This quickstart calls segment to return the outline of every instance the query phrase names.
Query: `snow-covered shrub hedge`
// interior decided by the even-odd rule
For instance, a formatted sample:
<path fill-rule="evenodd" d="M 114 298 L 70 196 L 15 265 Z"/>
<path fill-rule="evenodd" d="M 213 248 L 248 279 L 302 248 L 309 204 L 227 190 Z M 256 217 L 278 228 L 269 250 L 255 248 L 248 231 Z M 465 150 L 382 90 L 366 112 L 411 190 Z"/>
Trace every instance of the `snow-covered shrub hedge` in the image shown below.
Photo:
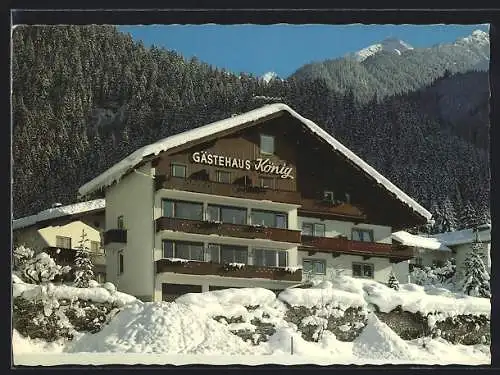
<path fill-rule="evenodd" d="M 453 285 L 455 282 L 455 277 L 456 267 L 454 263 L 448 260 L 447 260 L 443 266 L 441 267 L 434 266 L 430 267 L 426 266 L 421 268 L 415 267 L 410 274 L 411 281 L 418 285 Z"/>
<path fill-rule="evenodd" d="M 339 308 L 328 304 L 328 305 L 321 307 L 289 306 L 284 318 L 288 322 L 292 323 L 296 325 L 304 340 L 318 342 L 321 338 L 325 330 L 332 332 L 341 341 L 353 341 L 361 332 L 366 323 L 366 311 L 361 307 L 350 307 L 345 310 Z"/>
<path fill-rule="evenodd" d="M 69 321 L 76 331 L 95 333 L 101 330 L 104 324 L 108 322 L 113 313 L 117 311 L 118 306 L 115 304 L 107 302 L 103 303 L 97 303 L 81 300 L 77 300 L 66 309 L 65 313 Z"/>
<path fill-rule="evenodd" d="M 66 316 L 58 311 L 52 312 L 48 315 L 44 314 L 45 306 L 42 300 L 31 301 L 18 296 L 13 301 L 13 326 L 21 335 L 35 339 L 42 339 L 48 342 L 54 341 L 60 338 L 65 338 L 71 340 L 73 337 L 71 324 L 67 320 Z"/>

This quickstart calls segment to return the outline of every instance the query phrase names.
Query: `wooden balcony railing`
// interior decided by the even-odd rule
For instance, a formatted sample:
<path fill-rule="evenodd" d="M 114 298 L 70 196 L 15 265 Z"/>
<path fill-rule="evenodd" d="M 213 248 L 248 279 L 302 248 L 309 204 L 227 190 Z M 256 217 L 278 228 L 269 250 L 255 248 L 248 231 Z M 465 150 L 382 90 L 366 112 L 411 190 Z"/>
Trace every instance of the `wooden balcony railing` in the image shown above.
<path fill-rule="evenodd" d="M 317 199 L 302 198 L 301 202 L 301 206 L 298 210 L 298 214 L 301 216 L 310 216 L 319 217 L 327 219 L 331 218 L 332 219 L 339 218 L 350 219 L 356 222 L 362 222 L 366 217 L 360 209 L 353 205 L 348 203 L 335 203 Z"/>
<path fill-rule="evenodd" d="M 371 256 L 380 256 L 404 260 L 412 258 L 413 254 L 411 249 L 391 244 L 371 242 L 357 241 L 350 240 L 344 237 L 328 238 L 330 237 L 318 237 L 302 235 L 302 245 L 301 250 L 326 252 L 333 253 L 340 253 L 356 255 Z"/>
<path fill-rule="evenodd" d="M 174 262 L 167 259 L 156 260 L 156 273 L 168 272 L 188 274 L 199 275 L 213 275 L 240 278 L 257 278 L 273 280 L 298 282 L 302 280 L 302 270 L 298 269 L 294 271 L 289 271 L 284 268 L 267 267 L 250 265 L 244 265 L 243 267 L 233 266 L 216 263 L 196 261 L 180 262 Z"/>
<path fill-rule="evenodd" d="M 279 228 L 261 227 L 247 225 L 224 223 L 219 223 L 204 221 L 181 219 L 165 217 L 161 217 L 156 220 L 156 231 L 166 230 L 170 230 L 190 233 L 203 234 L 215 234 L 233 237 L 255 239 L 264 239 L 283 242 L 297 243 L 301 243 L 301 232 L 297 230 L 292 230 Z"/>
<path fill-rule="evenodd" d="M 157 190 L 163 188 L 174 189 L 215 195 L 236 197 L 240 198 L 262 200 L 267 200 L 285 203 L 300 204 L 300 193 L 295 191 L 276 190 L 254 186 L 215 182 L 215 181 L 191 179 L 160 175 L 162 176 L 156 176 L 155 185 Z"/>
<path fill-rule="evenodd" d="M 103 241 L 104 245 L 106 245 L 112 243 L 119 243 L 123 244 L 127 243 L 127 231 L 124 229 L 111 229 L 104 232 L 103 237 Z"/>

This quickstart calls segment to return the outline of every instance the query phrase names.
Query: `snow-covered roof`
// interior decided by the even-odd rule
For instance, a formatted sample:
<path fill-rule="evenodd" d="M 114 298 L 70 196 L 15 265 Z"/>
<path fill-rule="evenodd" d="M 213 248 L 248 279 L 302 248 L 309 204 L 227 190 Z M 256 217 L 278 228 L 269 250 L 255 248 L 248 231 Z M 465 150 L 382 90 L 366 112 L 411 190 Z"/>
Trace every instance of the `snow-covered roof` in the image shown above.
<path fill-rule="evenodd" d="M 13 220 L 13 230 L 19 229 L 33 225 L 39 222 L 56 218 L 83 213 L 100 209 L 104 209 L 105 205 L 105 199 L 96 199 L 98 200 L 93 200 L 69 205 L 50 208 L 40 212 L 34 215 L 28 216 Z"/>
<path fill-rule="evenodd" d="M 84 196 L 94 191 L 110 185 L 117 181 L 138 164 L 147 156 L 155 155 L 188 142 L 210 136 L 247 123 L 258 120 L 281 111 L 287 112 L 308 127 L 311 132 L 319 136 L 331 145 L 334 150 L 339 152 L 392 193 L 401 201 L 428 220 L 431 218 L 431 214 L 414 200 L 406 194 L 350 150 L 312 121 L 303 117 L 285 104 L 280 103 L 266 105 L 251 111 L 215 122 L 171 136 L 137 150 L 96 177 L 79 188 L 79 194 Z"/>
<path fill-rule="evenodd" d="M 457 231 L 441 233 L 431 236 L 447 246 L 453 246 L 470 243 L 474 241 L 476 233 L 471 229 L 465 229 Z M 491 227 L 484 230 L 479 230 L 478 235 L 478 239 L 482 242 L 486 242 L 491 241 Z"/>
<path fill-rule="evenodd" d="M 439 241 L 437 238 L 425 237 L 411 234 L 405 231 L 400 231 L 392 233 L 392 239 L 404 245 L 414 247 L 431 250 L 435 250 L 446 251 L 451 252 L 451 249 Z"/>

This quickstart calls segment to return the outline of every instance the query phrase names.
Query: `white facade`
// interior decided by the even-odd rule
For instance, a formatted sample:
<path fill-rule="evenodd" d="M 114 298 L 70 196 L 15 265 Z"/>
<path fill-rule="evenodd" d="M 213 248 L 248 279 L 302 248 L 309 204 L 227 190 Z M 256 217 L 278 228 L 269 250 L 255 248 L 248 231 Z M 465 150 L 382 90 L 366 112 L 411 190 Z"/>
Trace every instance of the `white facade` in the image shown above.
<path fill-rule="evenodd" d="M 256 248 L 287 251 L 287 266 L 303 266 L 303 259 L 320 259 L 326 261 L 326 271 L 323 277 L 328 277 L 333 269 L 343 269 L 345 275 L 352 276 L 353 264 L 369 264 L 373 266 L 373 279 L 386 284 L 392 270 L 401 282 L 407 282 L 408 274 L 408 262 L 392 263 L 388 258 L 372 257 L 365 259 L 357 255 L 342 255 L 335 257 L 326 252 L 317 252 L 309 257 L 308 252 L 298 251 L 298 244 L 260 239 L 241 238 L 211 234 L 188 233 L 179 231 L 163 230 L 156 232 L 155 221 L 163 216 L 163 200 L 168 199 L 173 200 L 203 203 L 205 213 L 209 204 L 220 205 L 243 208 L 247 209 L 247 223 L 251 224 L 251 210 L 256 209 L 287 213 L 287 229 L 301 231 L 303 223 L 320 223 L 325 225 L 325 237 L 344 236 L 352 240 L 352 229 L 369 229 L 373 234 L 373 242 L 391 244 L 391 228 L 385 226 L 365 224 L 334 220 L 321 220 L 297 215 L 298 205 L 267 201 L 221 196 L 162 188 L 155 192 L 153 179 L 154 171 L 147 162 L 140 168 L 124 177 L 123 180 L 107 189 L 106 194 L 106 230 L 117 228 L 118 218 L 122 216 L 127 235 L 127 243 L 120 246 L 113 245 L 107 252 L 107 279 L 115 284 L 119 290 L 132 294 L 146 300 L 162 300 L 162 283 L 199 285 L 202 291 L 208 291 L 210 286 L 242 287 L 247 286 L 263 287 L 271 289 L 283 289 L 297 282 L 262 279 L 250 279 L 209 275 L 196 275 L 168 272 L 155 273 L 155 262 L 164 258 L 163 240 L 198 242 L 206 249 L 211 244 L 244 246 L 248 248 L 247 264 L 253 265 L 252 250 Z M 119 253 L 123 255 L 123 273 L 119 272 Z"/>
<path fill-rule="evenodd" d="M 107 258 L 107 280 L 115 284 L 119 290 L 147 300 L 153 298 L 155 281 L 154 279 L 153 246 L 154 241 L 153 200 L 154 189 L 153 174 L 150 163 L 146 164 L 124 177 L 122 181 L 112 186 L 106 190 L 106 230 L 117 229 L 118 217 L 123 216 L 124 227 L 127 231 L 127 243 L 120 248 L 108 248 L 106 252 Z M 123 273 L 119 274 L 118 266 L 120 250 L 123 255 Z"/>

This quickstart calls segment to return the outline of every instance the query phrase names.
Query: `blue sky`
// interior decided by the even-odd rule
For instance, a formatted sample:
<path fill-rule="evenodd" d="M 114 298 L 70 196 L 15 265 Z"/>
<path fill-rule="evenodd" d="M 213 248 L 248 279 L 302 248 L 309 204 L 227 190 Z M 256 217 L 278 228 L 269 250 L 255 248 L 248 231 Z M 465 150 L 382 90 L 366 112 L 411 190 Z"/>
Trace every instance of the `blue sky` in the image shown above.
<path fill-rule="evenodd" d="M 487 25 L 286 25 L 168 25 L 118 26 L 119 30 L 131 34 L 134 39 L 143 41 L 146 47 L 154 45 L 174 50 L 187 58 L 194 56 L 207 63 L 236 73 L 245 72 L 259 76 L 272 70 L 284 78 L 306 63 L 339 57 L 380 41 L 388 37 L 396 37 L 415 47 L 428 47 L 438 43 L 451 42 L 468 35 L 476 29 L 488 31 Z"/>

